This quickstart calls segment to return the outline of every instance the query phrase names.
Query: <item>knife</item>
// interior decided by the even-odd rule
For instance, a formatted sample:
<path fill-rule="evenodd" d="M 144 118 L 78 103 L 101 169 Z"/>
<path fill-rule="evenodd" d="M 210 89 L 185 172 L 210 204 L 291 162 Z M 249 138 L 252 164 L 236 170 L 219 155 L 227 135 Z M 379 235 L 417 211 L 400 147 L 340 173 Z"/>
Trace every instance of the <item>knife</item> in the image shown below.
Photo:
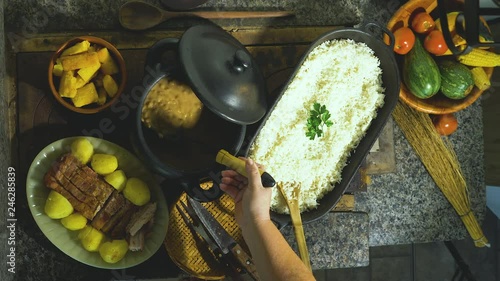
<path fill-rule="evenodd" d="M 204 258 L 208 258 L 217 261 L 215 262 L 220 262 L 219 257 L 221 255 L 220 251 L 213 241 L 210 240 L 207 234 L 202 227 L 198 220 L 195 219 L 191 213 L 192 211 L 188 209 L 184 202 L 179 201 L 181 208 L 177 203 L 175 206 L 179 213 L 182 219 L 192 234 L 194 239 L 197 246 L 201 243 L 205 243 L 201 246 L 204 246 L 210 249 L 210 256 L 203 255 L 204 251 L 201 251 L 201 253 Z M 199 234 L 202 239 L 198 236 Z M 191 220 L 188 218 L 191 217 Z M 188 215 L 184 214 L 187 213 Z"/>
<path fill-rule="evenodd" d="M 223 252 L 215 243 L 208 234 L 193 209 L 186 206 L 184 202 L 179 201 L 180 206 L 176 203 L 176 208 L 192 234 L 194 239 L 195 239 L 198 246 L 199 242 L 204 242 L 204 246 L 208 248 L 212 255 L 210 256 L 204 256 L 204 258 L 213 258 L 219 263 L 225 266 L 227 274 L 235 281 L 242 281 L 244 280 L 241 274 L 243 268 L 234 262 L 234 258 L 232 256 L 226 255 Z M 191 221 L 188 217 L 185 213 L 187 213 L 191 219 Z M 201 251 L 202 256 L 205 252 Z"/>
<path fill-rule="evenodd" d="M 223 256 L 236 267 L 241 267 L 246 271 L 253 280 L 260 280 L 254 263 L 251 257 L 243 249 L 227 232 L 220 224 L 208 211 L 201 203 L 189 197 L 187 199 L 189 205 L 195 213 L 209 237 L 217 246 L 221 251 Z"/>

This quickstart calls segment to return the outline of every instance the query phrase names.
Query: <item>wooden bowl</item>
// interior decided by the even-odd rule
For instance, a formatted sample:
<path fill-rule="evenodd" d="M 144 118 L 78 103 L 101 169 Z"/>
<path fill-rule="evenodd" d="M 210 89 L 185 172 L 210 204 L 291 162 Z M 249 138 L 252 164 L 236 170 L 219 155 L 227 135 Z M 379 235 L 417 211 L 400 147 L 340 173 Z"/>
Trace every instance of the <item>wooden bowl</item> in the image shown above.
<path fill-rule="evenodd" d="M 127 77 L 125 62 L 119 51 L 110 43 L 101 38 L 90 36 L 81 36 L 69 40 L 59 47 L 59 49 L 53 54 L 48 67 L 48 80 L 51 91 L 56 100 L 65 107 L 70 110 L 78 113 L 87 114 L 92 114 L 100 112 L 108 108 L 119 99 L 125 88 Z M 119 77 L 116 80 L 118 87 L 118 91 L 113 98 L 109 99 L 102 105 L 95 103 L 81 107 L 74 106 L 70 99 L 61 97 L 58 92 L 58 82 L 59 78 L 52 74 L 53 68 L 57 60 L 64 50 L 84 40 L 88 41 L 92 44 L 96 44 L 103 47 L 106 47 L 117 64 L 119 68 L 119 73 L 113 76 Z"/>
<path fill-rule="evenodd" d="M 475 102 L 483 92 L 476 87 L 474 87 L 470 94 L 463 99 L 457 100 L 450 99 L 439 93 L 428 99 L 422 99 L 418 98 L 411 93 L 402 80 L 400 90 L 400 99 L 415 109 L 430 114 L 442 114 L 453 113 L 463 109 Z M 387 24 L 387 28 L 392 32 L 396 31 L 398 28 L 409 25 L 413 16 L 420 12 L 425 11 L 430 14 L 437 8 L 437 0 L 411 0 L 399 8 Z M 493 72 L 493 68 L 485 67 L 485 71 L 490 79 Z M 402 59 L 403 57 L 397 54 Z"/>

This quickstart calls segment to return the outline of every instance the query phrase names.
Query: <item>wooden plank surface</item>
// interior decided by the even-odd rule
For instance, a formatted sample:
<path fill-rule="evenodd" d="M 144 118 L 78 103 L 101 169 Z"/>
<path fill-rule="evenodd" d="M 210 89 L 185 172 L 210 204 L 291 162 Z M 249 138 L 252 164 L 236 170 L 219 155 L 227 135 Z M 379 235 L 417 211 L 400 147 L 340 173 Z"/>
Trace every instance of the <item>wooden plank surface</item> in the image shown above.
<path fill-rule="evenodd" d="M 150 47 L 156 42 L 161 39 L 170 37 L 179 38 L 185 30 L 166 30 L 162 31 L 140 32 L 142 33 L 123 31 L 79 32 L 44 34 L 38 34 L 35 36 L 26 38 L 17 42 L 14 52 L 33 52 L 54 51 L 66 41 L 72 38 L 84 35 L 96 36 L 104 39 L 112 43 L 119 49 L 145 49 Z M 281 27 L 249 28 L 225 29 L 245 46 L 260 45 L 270 45 L 303 44 L 307 44 L 313 41 L 323 33 L 341 28 L 340 26 L 312 26 L 308 27 Z"/>
<path fill-rule="evenodd" d="M 128 149 L 133 149 L 128 142 L 127 124 L 131 122 L 131 115 L 124 119 L 111 112 L 107 115 L 93 116 L 86 116 L 83 120 L 81 115 L 77 115 L 70 113 L 56 104 L 46 84 L 45 75 L 37 75 L 46 71 L 46 64 L 52 52 L 35 52 L 18 54 L 19 75 L 18 88 L 19 95 L 18 99 L 20 108 L 19 113 L 18 133 L 20 137 L 20 149 L 19 153 L 20 165 L 25 171 L 28 167 L 29 162 L 44 145 L 61 138 L 76 135 L 86 134 L 99 128 L 99 123 L 102 118 L 109 118 L 116 129 L 104 137 Z M 302 46 L 283 46 L 279 48 L 275 46 L 257 46 L 248 48 L 261 64 L 268 81 L 270 93 L 276 95 L 289 75 L 281 75 L 283 68 L 291 70 L 294 66 L 289 64 L 297 61 L 305 50 L 307 45 Z M 130 91 L 141 78 L 146 50 L 125 50 L 121 52 L 125 58 L 129 72 L 129 83 L 126 92 Z M 354 207 L 354 196 L 350 195 L 347 199 L 342 199 L 338 209 L 333 211 L 351 211 Z M 356 191 L 357 188 L 366 187 L 362 177 L 359 173 L 354 176 L 350 189 Z M 275 60 L 267 59 L 271 54 Z"/>

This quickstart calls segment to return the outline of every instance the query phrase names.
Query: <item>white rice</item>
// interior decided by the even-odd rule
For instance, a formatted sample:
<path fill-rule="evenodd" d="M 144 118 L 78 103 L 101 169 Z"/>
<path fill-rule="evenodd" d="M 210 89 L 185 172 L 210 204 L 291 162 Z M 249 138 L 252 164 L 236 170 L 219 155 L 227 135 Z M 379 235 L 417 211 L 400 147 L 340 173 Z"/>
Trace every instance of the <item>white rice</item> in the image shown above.
<path fill-rule="evenodd" d="M 293 183 L 299 183 L 301 187 L 299 202 L 301 212 L 318 207 L 317 201 L 333 189 L 333 185 L 341 181 L 341 172 L 346 164 L 347 158 L 363 137 L 372 119 L 376 117 L 377 109 L 383 105 L 384 99 L 381 74 L 380 62 L 371 49 L 363 43 L 357 43 L 349 39 L 338 39 L 324 42 L 312 51 L 301 66 L 297 74 L 287 88 L 266 122 L 249 151 L 249 156 L 259 163 L 265 165 L 266 169 L 278 182 L 282 183 L 288 198 L 292 196 Z M 306 136 L 306 121 L 315 102 L 325 105 L 331 114 L 332 126 L 324 129 L 324 135 L 311 140 Z M 288 208 L 277 188 L 273 188 L 271 208 L 278 213 L 289 213 Z"/>

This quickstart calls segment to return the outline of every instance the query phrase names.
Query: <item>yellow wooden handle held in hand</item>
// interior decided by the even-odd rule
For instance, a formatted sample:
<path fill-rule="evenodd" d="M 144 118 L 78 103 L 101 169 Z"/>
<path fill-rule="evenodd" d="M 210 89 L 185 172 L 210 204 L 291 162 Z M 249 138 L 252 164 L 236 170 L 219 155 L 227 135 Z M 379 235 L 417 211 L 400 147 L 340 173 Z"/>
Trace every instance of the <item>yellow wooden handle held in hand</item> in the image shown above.
<path fill-rule="evenodd" d="M 241 159 L 234 156 L 225 150 L 221 149 L 218 153 L 216 157 L 216 162 L 220 164 L 224 165 L 234 170 L 243 176 L 248 177 L 245 167 L 245 161 Z M 273 187 L 276 183 L 272 176 L 266 172 L 261 169 L 258 169 L 261 175 L 262 181 L 264 187 Z"/>

